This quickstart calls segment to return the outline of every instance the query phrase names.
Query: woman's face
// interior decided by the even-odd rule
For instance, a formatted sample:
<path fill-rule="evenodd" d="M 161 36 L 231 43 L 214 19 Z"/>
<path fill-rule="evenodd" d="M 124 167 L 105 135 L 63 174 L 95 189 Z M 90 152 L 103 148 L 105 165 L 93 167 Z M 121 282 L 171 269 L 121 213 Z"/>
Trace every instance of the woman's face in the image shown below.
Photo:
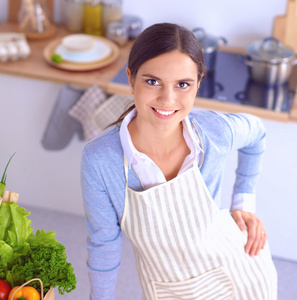
<path fill-rule="evenodd" d="M 146 126 L 141 128 L 147 129 L 152 128 L 160 130 L 166 130 L 175 129 L 191 110 L 196 96 L 197 90 L 199 86 L 197 65 L 189 56 L 177 50 L 171 52 L 165 53 L 158 56 L 147 61 L 141 65 L 135 77 L 131 79 L 129 67 L 127 73 L 129 78 L 129 82 L 134 96 L 135 105 L 137 110 L 137 115 L 136 119 L 137 125 Z"/>

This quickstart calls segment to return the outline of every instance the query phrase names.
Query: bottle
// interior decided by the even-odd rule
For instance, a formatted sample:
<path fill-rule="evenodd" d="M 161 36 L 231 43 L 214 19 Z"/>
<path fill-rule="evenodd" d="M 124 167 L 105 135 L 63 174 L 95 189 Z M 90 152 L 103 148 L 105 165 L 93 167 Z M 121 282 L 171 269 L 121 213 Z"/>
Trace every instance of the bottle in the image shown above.
<path fill-rule="evenodd" d="M 83 0 L 64 0 L 64 7 L 66 19 L 66 26 L 70 32 L 80 32 L 82 28 L 83 7 Z"/>
<path fill-rule="evenodd" d="M 114 22 L 118 22 L 122 20 L 122 1 L 120 0 L 102 0 L 103 10 L 102 12 L 103 28 L 104 35 L 106 35 L 107 29 L 108 24 Z"/>
<path fill-rule="evenodd" d="M 103 35 L 102 12 L 102 5 L 101 0 L 84 0 L 83 13 L 83 31 L 87 34 L 101 36 Z"/>

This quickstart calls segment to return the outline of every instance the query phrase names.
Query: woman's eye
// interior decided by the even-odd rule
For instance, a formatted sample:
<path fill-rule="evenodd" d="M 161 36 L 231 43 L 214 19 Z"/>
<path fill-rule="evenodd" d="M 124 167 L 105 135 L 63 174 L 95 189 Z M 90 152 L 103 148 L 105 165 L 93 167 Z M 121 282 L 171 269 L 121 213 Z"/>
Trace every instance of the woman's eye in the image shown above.
<path fill-rule="evenodd" d="M 158 85 L 159 84 L 157 80 L 153 79 L 149 79 L 145 81 L 150 85 Z"/>
<path fill-rule="evenodd" d="M 179 82 L 178 85 L 178 87 L 185 88 L 189 86 L 189 84 L 185 82 Z"/>

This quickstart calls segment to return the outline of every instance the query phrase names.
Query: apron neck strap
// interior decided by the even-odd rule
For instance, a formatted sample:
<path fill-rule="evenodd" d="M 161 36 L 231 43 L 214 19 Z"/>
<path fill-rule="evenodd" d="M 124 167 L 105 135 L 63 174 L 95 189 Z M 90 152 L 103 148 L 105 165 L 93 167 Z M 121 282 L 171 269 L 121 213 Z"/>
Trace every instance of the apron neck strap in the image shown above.
<path fill-rule="evenodd" d="M 128 182 L 128 164 L 125 154 L 124 155 L 124 168 L 125 174 L 126 182 Z"/>

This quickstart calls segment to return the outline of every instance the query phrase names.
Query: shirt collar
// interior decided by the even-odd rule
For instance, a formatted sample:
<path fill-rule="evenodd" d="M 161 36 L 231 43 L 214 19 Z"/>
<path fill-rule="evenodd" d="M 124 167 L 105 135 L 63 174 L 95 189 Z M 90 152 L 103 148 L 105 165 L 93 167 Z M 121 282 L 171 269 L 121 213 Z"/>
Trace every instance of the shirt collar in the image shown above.
<path fill-rule="evenodd" d="M 126 115 L 121 124 L 120 131 L 120 138 L 124 153 L 126 157 L 128 164 L 128 166 L 131 166 L 131 162 L 134 155 L 138 152 L 136 148 L 134 146 L 128 129 L 128 125 L 131 121 L 136 115 L 137 114 L 136 109 L 135 107 L 133 110 Z"/>
<path fill-rule="evenodd" d="M 190 144 L 192 143 L 194 145 L 196 154 L 200 152 L 200 151 L 204 153 L 204 152 L 202 148 L 201 142 L 198 131 L 197 130 L 194 124 L 192 123 L 191 122 L 188 116 L 181 122 L 183 122 L 184 138 L 186 134 L 189 136 L 190 143 L 188 144 L 188 146 L 191 150 L 191 145 L 189 145 Z M 187 142 L 187 139 L 186 140 Z"/>
<path fill-rule="evenodd" d="M 121 124 L 120 131 L 120 138 L 124 153 L 126 157 L 129 166 L 131 166 L 132 161 L 135 154 L 136 155 L 141 156 L 141 154 L 135 147 L 132 142 L 132 140 L 128 129 L 128 125 L 131 121 L 137 114 L 136 108 L 135 108 L 126 115 Z M 187 117 L 182 121 L 183 125 L 183 134 L 188 146 L 195 156 L 201 151 L 203 152 L 201 147 L 199 138 L 194 138 L 199 134 L 194 134 L 193 127 L 187 115 Z"/>

